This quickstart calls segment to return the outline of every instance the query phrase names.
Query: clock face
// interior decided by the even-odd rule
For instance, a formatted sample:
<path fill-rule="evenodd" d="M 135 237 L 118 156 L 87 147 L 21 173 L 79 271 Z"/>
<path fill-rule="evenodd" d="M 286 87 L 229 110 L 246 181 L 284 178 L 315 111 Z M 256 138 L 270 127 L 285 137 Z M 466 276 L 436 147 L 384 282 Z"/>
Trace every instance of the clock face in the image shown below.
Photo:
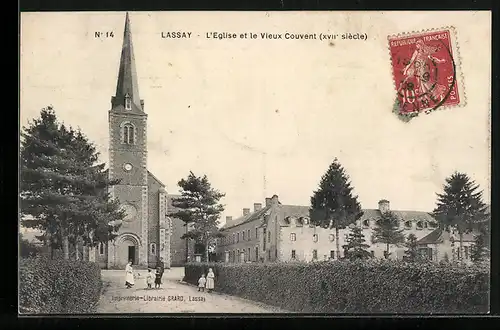
<path fill-rule="evenodd" d="M 130 171 L 132 169 L 132 165 L 130 163 L 126 163 L 125 165 L 124 163 L 124 167 L 123 165 L 125 171 Z"/>
<path fill-rule="evenodd" d="M 129 221 L 133 220 L 137 213 L 137 211 L 135 207 L 133 205 L 129 204 L 124 204 L 120 207 L 125 211 L 126 214 L 124 220 L 125 221 Z"/>

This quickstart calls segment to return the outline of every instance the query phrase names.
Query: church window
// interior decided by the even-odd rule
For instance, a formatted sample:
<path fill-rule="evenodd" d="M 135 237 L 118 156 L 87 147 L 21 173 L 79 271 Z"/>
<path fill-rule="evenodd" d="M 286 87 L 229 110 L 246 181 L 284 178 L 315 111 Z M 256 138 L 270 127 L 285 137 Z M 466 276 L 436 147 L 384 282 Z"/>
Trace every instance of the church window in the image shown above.
<path fill-rule="evenodd" d="M 99 253 L 100 255 L 104 255 L 104 245 L 101 241 L 99 244 Z"/>
<path fill-rule="evenodd" d="M 156 245 L 155 243 L 151 243 L 150 246 L 150 253 L 154 255 L 155 253 L 156 255 Z"/>
<path fill-rule="evenodd" d="M 134 127 L 132 124 L 128 123 L 124 125 L 123 126 L 123 136 L 122 134 L 123 140 L 121 141 L 125 144 L 134 144 Z"/>

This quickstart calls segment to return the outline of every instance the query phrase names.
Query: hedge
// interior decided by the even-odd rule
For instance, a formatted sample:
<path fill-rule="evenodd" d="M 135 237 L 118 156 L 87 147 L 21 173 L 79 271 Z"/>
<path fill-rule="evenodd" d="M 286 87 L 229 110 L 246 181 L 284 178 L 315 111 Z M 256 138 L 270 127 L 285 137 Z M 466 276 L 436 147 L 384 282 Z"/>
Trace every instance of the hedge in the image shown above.
<path fill-rule="evenodd" d="M 184 281 L 196 285 L 201 273 L 207 274 L 208 268 L 213 268 L 215 276 L 215 291 L 229 294 L 279 307 L 293 312 L 314 313 L 434 313 L 444 314 L 487 313 L 489 309 L 489 271 L 488 267 L 442 265 L 430 263 L 410 263 L 386 260 L 370 260 L 368 261 L 335 261 L 311 263 L 254 263 L 250 264 L 194 263 L 186 265 Z"/>
<path fill-rule="evenodd" d="M 19 312 L 33 314 L 68 314 L 93 313 L 99 299 L 102 286 L 100 267 L 95 263 L 86 261 L 64 260 L 52 260 L 46 257 L 20 259 L 19 266 Z"/>

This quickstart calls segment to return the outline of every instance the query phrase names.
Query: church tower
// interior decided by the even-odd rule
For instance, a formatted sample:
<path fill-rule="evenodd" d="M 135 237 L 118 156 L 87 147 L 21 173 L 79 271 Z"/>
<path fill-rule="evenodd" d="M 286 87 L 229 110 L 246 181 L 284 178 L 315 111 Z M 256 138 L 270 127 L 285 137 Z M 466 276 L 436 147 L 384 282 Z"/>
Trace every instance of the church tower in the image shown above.
<path fill-rule="evenodd" d="M 129 16 L 127 12 L 125 20 L 124 36 L 115 95 L 111 100 L 111 108 L 108 115 L 109 127 L 109 175 L 111 180 L 120 179 L 120 183 L 111 188 L 112 197 L 118 198 L 127 215 L 118 232 L 118 237 L 113 241 L 108 243 L 107 256 L 107 268 L 123 267 L 131 259 L 134 265 L 147 266 L 148 262 L 148 181 L 147 158 L 147 115 L 144 111 L 144 102 L 140 99 L 133 47 Z"/>

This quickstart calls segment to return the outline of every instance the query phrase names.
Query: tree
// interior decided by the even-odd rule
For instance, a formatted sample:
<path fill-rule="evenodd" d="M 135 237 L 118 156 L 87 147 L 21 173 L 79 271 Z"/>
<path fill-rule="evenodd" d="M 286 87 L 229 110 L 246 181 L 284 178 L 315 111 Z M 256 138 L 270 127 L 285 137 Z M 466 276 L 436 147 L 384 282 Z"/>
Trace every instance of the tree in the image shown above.
<path fill-rule="evenodd" d="M 435 208 L 431 214 L 438 222 L 442 229 L 448 230 L 455 229 L 459 235 L 459 261 L 463 262 L 463 235 L 472 231 L 473 227 L 479 222 L 483 221 L 487 217 L 486 212 L 487 207 L 482 200 L 482 191 L 478 191 L 479 186 L 464 173 L 454 172 L 450 177 L 446 178 L 443 188 L 444 192 L 436 194 L 438 198 Z"/>
<path fill-rule="evenodd" d="M 399 229 L 399 220 L 397 216 L 391 211 L 383 212 L 380 218 L 376 220 L 376 225 L 373 231 L 373 239 L 375 243 L 386 243 L 386 250 L 384 254 L 386 259 L 389 257 L 390 253 L 389 249 L 391 244 L 398 245 L 404 242 L 405 238 L 403 233 L 403 229 Z"/>
<path fill-rule="evenodd" d="M 125 214 L 119 208 L 118 201 L 111 199 L 107 189 L 119 181 L 110 180 L 102 164 L 96 164 L 99 156 L 93 144 L 89 142 L 80 130 L 76 130 L 59 123 L 52 107 L 41 109 L 40 118 L 34 119 L 29 126 L 23 128 L 21 147 L 21 214 L 32 216 L 22 221 L 24 227 L 40 229 L 50 248 L 63 248 L 64 259 L 69 259 L 69 243 L 74 244 L 76 249 L 79 244 L 95 246 L 100 240 L 104 242 L 113 238 L 113 232 L 119 226 L 115 221 L 121 221 Z"/>
<path fill-rule="evenodd" d="M 348 236 L 346 245 L 343 245 L 344 253 L 344 258 L 350 260 L 363 259 L 367 259 L 371 258 L 371 254 L 366 250 L 371 246 L 367 244 L 366 245 L 364 235 L 361 228 L 356 226 L 353 226 Z"/>
<path fill-rule="evenodd" d="M 335 158 L 325 174 L 322 176 L 318 190 L 313 192 L 311 199 L 310 218 L 312 224 L 325 228 L 331 229 L 335 228 L 336 254 L 340 256 L 339 235 L 339 230 L 345 228 L 349 225 L 355 223 L 363 214 L 361 207 L 357 200 L 357 196 L 352 196 L 352 188 L 347 174 L 336 158 Z"/>
<path fill-rule="evenodd" d="M 181 189 L 181 197 L 173 199 L 172 203 L 178 210 L 170 214 L 170 215 L 179 219 L 187 225 L 192 224 L 192 229 L 181 237 L 186 240 L 191 239 L 195 240 L 205 246 L 205 258 L 208 262 L 209 248 L 215 239 L 221 236 L 218 227 L 220 215 L 224 210 L 224 206 L 218 201 L 226 195 L 211 187 L 206 175 L 198 177 L 191 172 L 186 179 L 182 179 L 177 183 Z"/>
<path fill-rule="evenodd" d="M 472 247 L 472 252 L 471 257 L 472 261 L 476 262 L 480 262 L 488 258 L 489 252 L 489 238 L 490 234 L 489 232 L 489 228 L 485 226 L 486 227 L 480 228 L 480 229 L 478 234 L 474 236 L 474 243 Z"/>
<path fill-rule="evenodd" d="M 406 243 L 407 250 L 405 250 L 405 259 L 408 261 L 413 262 L 418 260 L 419 258 L 418 247 L 417 242 L 418 240 L 415 234 L 411 233 L 407 236 Z"/>

